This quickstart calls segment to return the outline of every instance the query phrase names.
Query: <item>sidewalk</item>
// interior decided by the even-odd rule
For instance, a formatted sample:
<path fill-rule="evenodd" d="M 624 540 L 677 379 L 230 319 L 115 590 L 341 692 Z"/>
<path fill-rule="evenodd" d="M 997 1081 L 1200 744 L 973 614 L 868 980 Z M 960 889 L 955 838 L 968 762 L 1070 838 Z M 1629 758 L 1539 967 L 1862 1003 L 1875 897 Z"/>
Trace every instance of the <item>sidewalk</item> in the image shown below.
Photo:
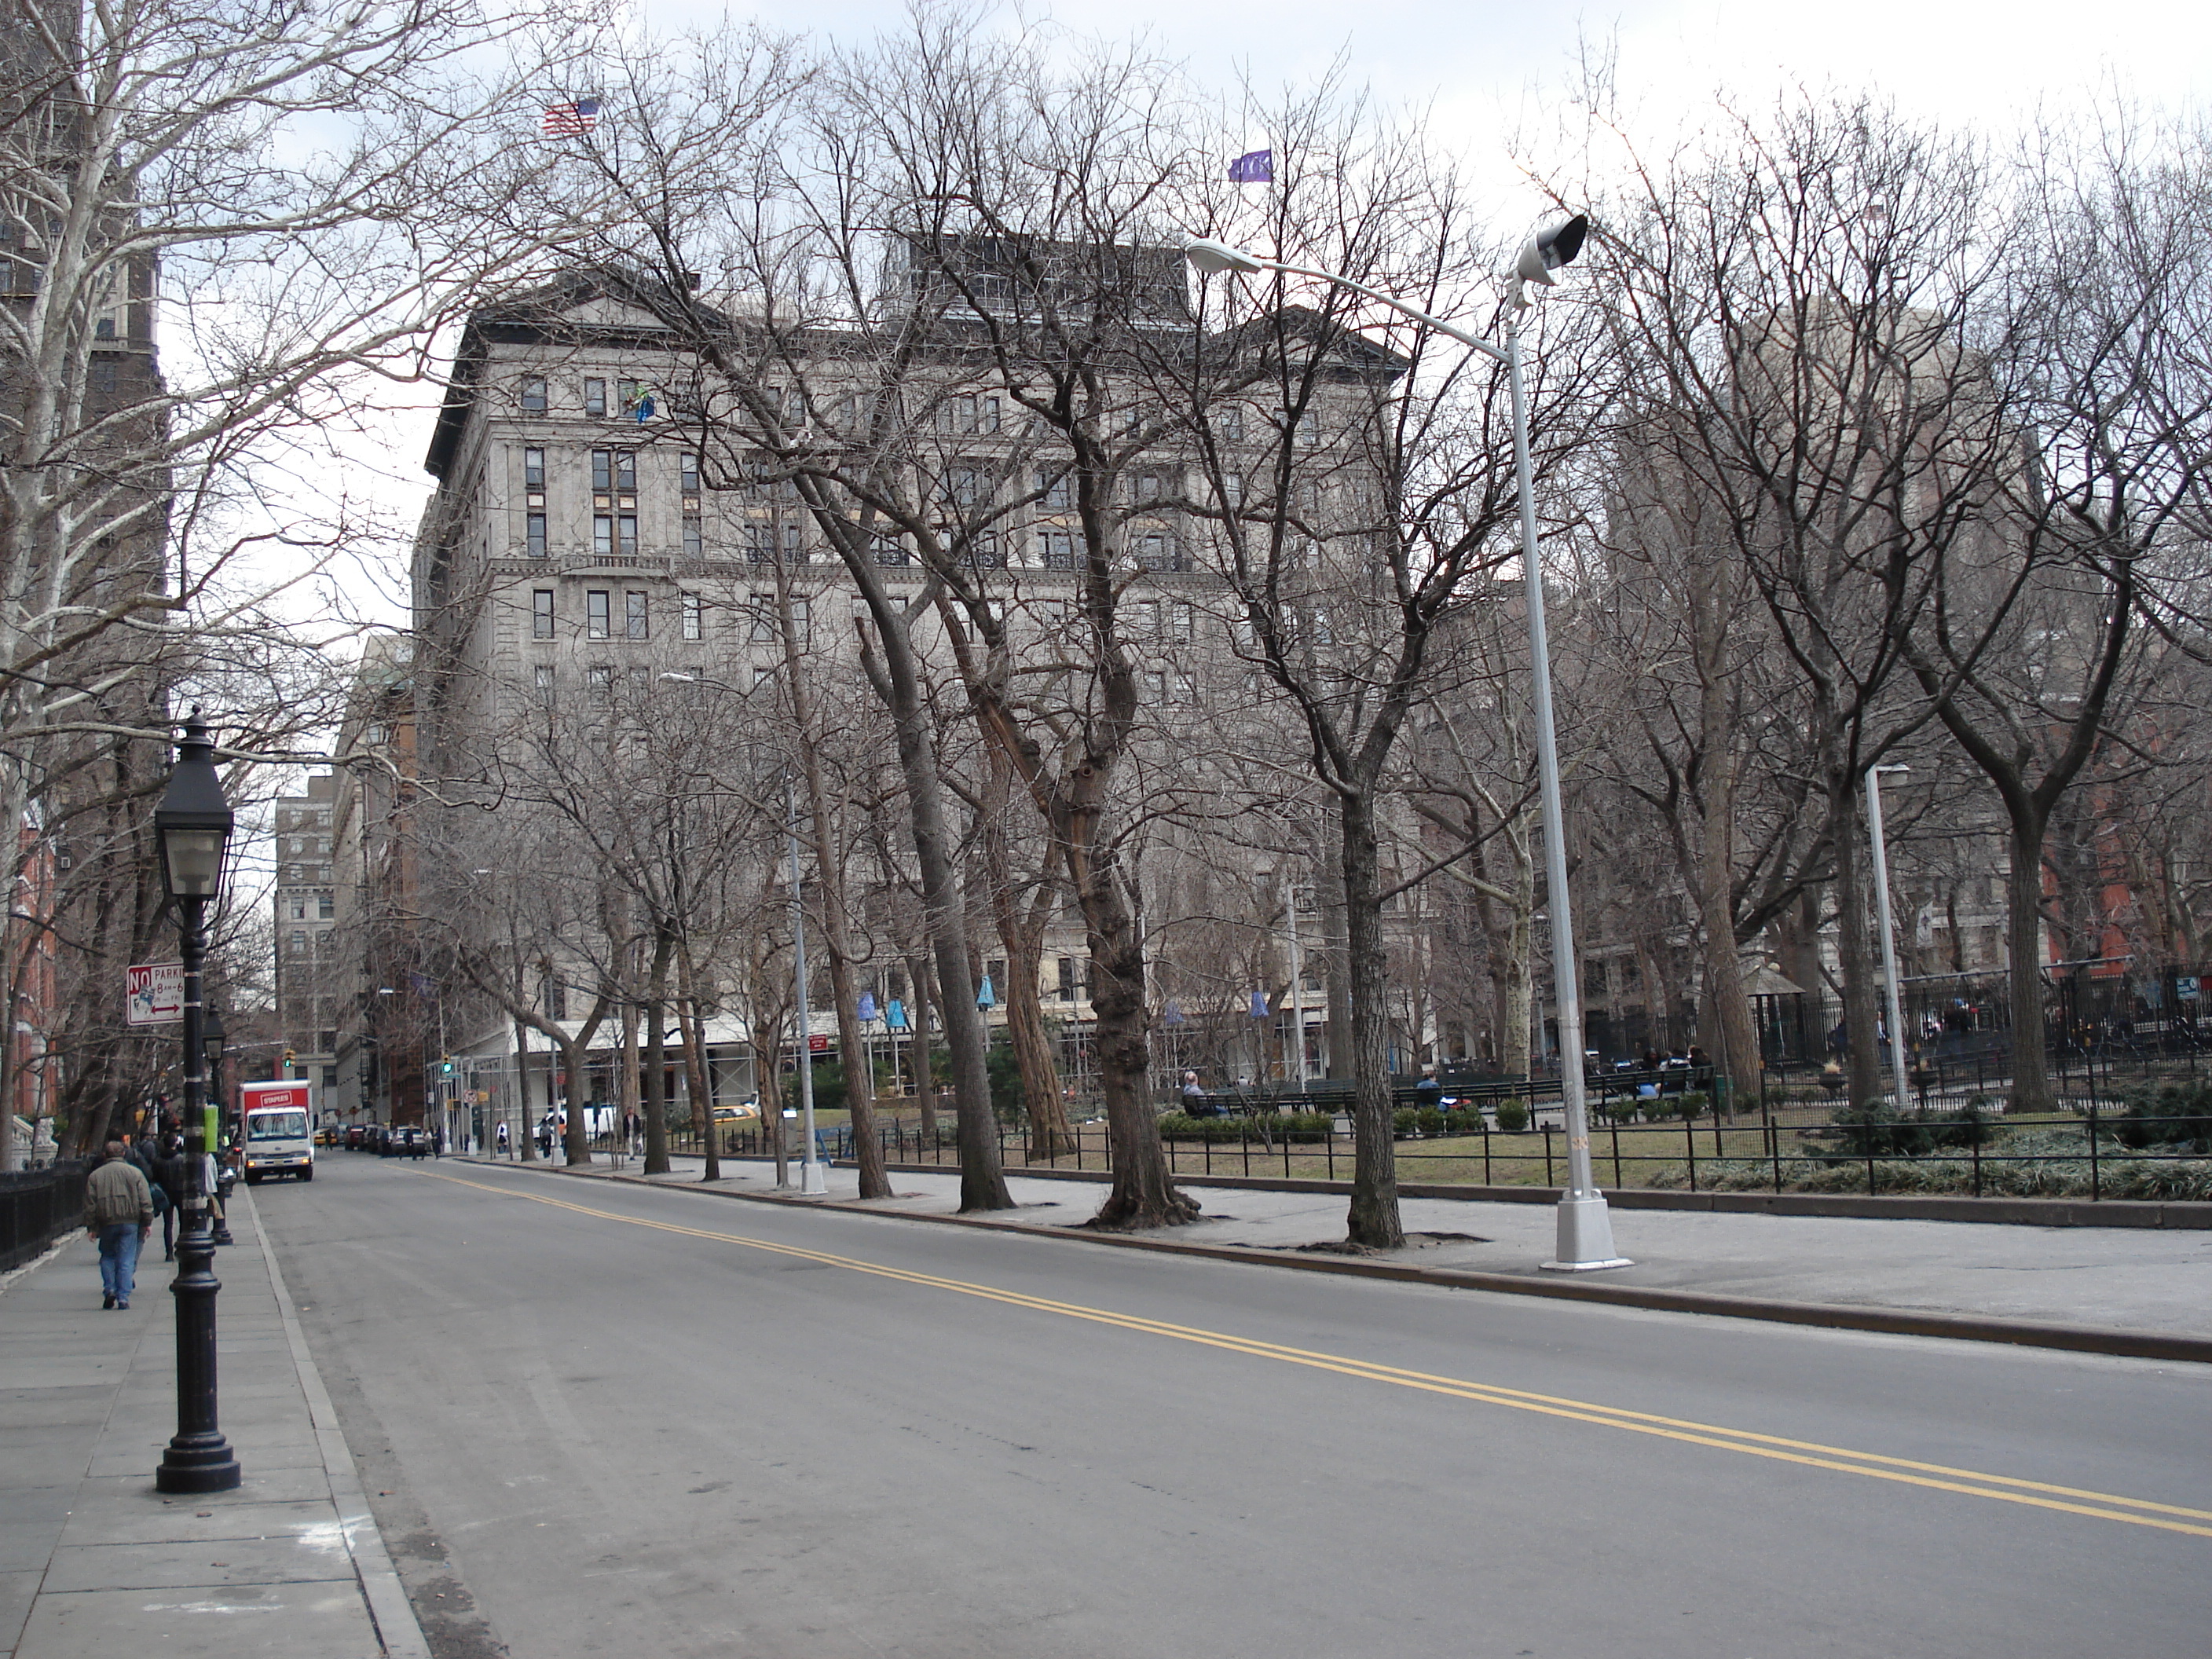
<path fill-rule="evenodd" d="M 2212 1233 L 1617 1208 L 1612 1216 L 1617 1246 L 1634 1267 L 1573 1277 L 1577 1284 L 1796 1304 L 2212 1340 Z M 1541 1273 L 1537 1265 L 1553 1255 L 1554 1212 L 1551 1206 L 1436 1198 L 1402 1199 L 1407 1267 L 1523 1280 L 1530 1290 L 1552 1291 L 1563 1276 Z M 1343 1195 L 1209 1187 L 1184 1178 L 1177 1185 L 1204 1206 L 1199 1224 L 1136 1235 L 1164 1244 L 1296 1253 L 1295 1261 L 1316 1263 L 1315 1248 L 1343 1241 L 1346 1206 Z M 1012 1175 L 1007 1184 L 1022 1209 L 1002 1219 L 1039 1228 L 1075 1228 L 1093 1213 L 1104 1195 L 1103 1182 Z M 895 1171 L 896 1198 L 859 1206 L 854 1172 L 842 1166 L 829 1170 L 830 1200 L 877 1212 L 949 1215 L 957 1209 L 957 1171 Z M 773 1165 L 725 1158 L 720 1190 L 761 1196 L 773 1193 Z M 678 1158 L 669 1182 L 699 1186 L 701 1160 Z M 589 1171 L 604 1178 L 615 1173 L 600 1162 Z M 618 1173 L 635 1176 L 637 1159 Z"/>
<path fill-rule="evenodd" d="M 175 1427 L 173 1265 L 161 1261 L 157 1229 L 128 1311 L 102 1312 L 95 1249 L 81 1232 L 0 1290 L 0 1659 L 112 1659 L 120 1655 L 294 1656 L 295 1659 L 428 1659 L 428 1650 L 363 1499 L 347 1447 L 262 1234 L 247 1188 L 238 1188 L 231 1208 L 234 1245 L 216 1251 L 221 1424 L 245 1471 L 240 1489 L 211 1497 L 162 1497 L 152 1474 Z"/>

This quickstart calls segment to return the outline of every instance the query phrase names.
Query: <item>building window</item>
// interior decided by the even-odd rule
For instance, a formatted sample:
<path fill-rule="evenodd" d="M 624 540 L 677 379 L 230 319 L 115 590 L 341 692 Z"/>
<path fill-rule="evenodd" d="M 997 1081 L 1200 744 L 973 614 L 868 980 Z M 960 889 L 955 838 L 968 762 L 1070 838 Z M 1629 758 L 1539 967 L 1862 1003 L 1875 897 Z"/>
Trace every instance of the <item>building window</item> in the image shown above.
<path fill-rule="evenodd" d="M 905 566 L 910 562 L 911 552 L 894 537 L 877 533 L 871 538 L 871 556 L 876 565 L 894 568 Z"/>
<path fill-rule="evenodd" d="M 526 413 L 544 414 L 547 410 L 546 380 L 541 376 L 525 376 L 521 381 L 520 406 Z"/>
<path fill-rule="evenodd" d="M 318 915 L 319 919 L 325 921 L 334 920 L 335 915 L 334 896 L 329 895 L 319 895 L 317 899 Z"/>
<path fill-rule="evenodd" d="M 1229 404 L 1214 410 L 1214 427 L 1217 436 L 1220 441 L 1233 444 L 1242 443 L 1244 437 L 1244 412 L 1241 405 Z"/>
<path fill-rule="evenodd" d="M 634 556 L 637 551 L 637 516 L 634 514 L 594 514 L 594 556 L 601 559 Z"/>
<path fill-rule="evenodd" d="M 295 929 L 291 932 L 289 941 L 289 953 L 295 956 L 305 955 L 307 949 L 307 932 L 303 929 Z"/>
<path fill-rule="evenodd" d="M 775 597 L 772 593 L 755 592 L 750 596 L 749 610 L 750 617 L 749 643 L 771 643 L 778 637 L 775 620 Z"/>
<path fill-rule="evenodd" d="M 1179 602 L 1173 605 L 1170 614 L 1172 638 L 1178 642 L 1190 642 L 1194 637 L 1194 615 L 1192 605 Z"/>
<path fill-rule="evenodd" d="M 680 598 L 681 635 L 685 641 L 696 641 L 703 639 L 703 618 L 701 596 L 696 593 L 686 592 Z"/>
<path fill-rule="evenodd" d="M 550 707 L 554 700 L 556 679 L 553 665 L 540 663 L 534 669 L 534 690 L 537 700 L 541 706 Z"/>
<path fill-rule="evenodd" d="M 1077 568 L 1074 534 L 1066 531 L 1048 531 L 1042 533 L 1040 540 L 1040 557 L 1045 568 L 1071 571 Z"/>
<path fill-rule="evenodd" d="M 787 568 L 796 568 L 807 563 L 807 556 L 802 542 L 802 528 L 798 523 L 784 526 L 782 534 L 782 548 L 784 562 Z"/>
<path fill-rule="evenodd" d="M 1074 958 L 1061 956 L 1057 962 L 1057 994 L 1063 1000 L 1074 1000 L 1077 992 L 1077 982 Z"/>
<path fill-rule="evenodd" d="M 585 413 L 591 416 L 603 416 L 607 413 L 606 381 L 602 378 L 586 378 L 583 381 L 583 405 Z"/>
<path fill-rule="evenodd" d="M 592 640 L 605 640 L 611 636 L 611 593 L 605 590 L 592 590 L 587 592 L 587 619 L 586 637 Z"/>
<path fill-rule="evenodd" d="M 642 641 L 649 638 L 647 603 L 649 598 L 646 592 L 632 590 L 626 593 L 626 636 L 632 641 Z"/>
<path fill-rule="evenodd" d="M 543 447 L 526 447 L 523 452 L 524 485 L 526 490 L 541 491 L 545 488 L 544 453 Z"/>
<path fill-rule="evenodd" d="M 556 636 L 555 622 L 555 594 L 553 590 L 539 589 L 532 592 L 532 638 L 539 640 L 550 640 Z"/>
<path fill-rule="evenodd" d="M 587 685 L 593 696 L 603 698 L 611 696 L 613 676 L 612 669 L 605 665 L 592 665 L 587 671 Z"/>
<path fill-rule="evenodd" d="M 809 602 L 803 599 L 793 599 L 791 605 L 794 632 L 799 648 L 805 649 L 810 643 L 810 615 Z"/>
<path fill-rule="evenodd" d="M 597 449 L 591 452 L 592 489 L 595 493 L 604 494 L 611 490 L 629 493 L 636 491 L 635 451 Z"/>
<path fill-rule="evenodd" d="M 547 557 L 547 514 L 540 510 L 526 514 L 526 546 L 527 556 L 537 560 Z"/>
<path fill-rule="evenodd" d="M 679 454 L 679 483 L 682 493 L 687 495 L 696 495 L 701 492 L 699 459 L 696 452 L 685 451 Z"/>
<path fill-rule="evenodd" d="M 1176 571 L 1183 568 L 1181 558 L 1171 537 L 1163 532 L 1147 532 L 1137 538 L 1137 556 L 1139 568 L 1147 571 Z"/>

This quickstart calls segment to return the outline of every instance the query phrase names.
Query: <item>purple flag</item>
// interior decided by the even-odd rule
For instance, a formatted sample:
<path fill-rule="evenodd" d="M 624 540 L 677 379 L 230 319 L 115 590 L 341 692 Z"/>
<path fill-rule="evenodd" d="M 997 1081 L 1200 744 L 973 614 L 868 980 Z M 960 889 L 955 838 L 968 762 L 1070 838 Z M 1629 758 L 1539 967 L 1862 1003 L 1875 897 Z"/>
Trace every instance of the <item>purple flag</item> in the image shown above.
<path fill-rule="evenodd" d="M 1230 181 L 1240 183 L 1273 182 L 1272 149 L 1261 149 L 1244 154 L 1236 158 L 1230 163 L 1227 175 Z"/>

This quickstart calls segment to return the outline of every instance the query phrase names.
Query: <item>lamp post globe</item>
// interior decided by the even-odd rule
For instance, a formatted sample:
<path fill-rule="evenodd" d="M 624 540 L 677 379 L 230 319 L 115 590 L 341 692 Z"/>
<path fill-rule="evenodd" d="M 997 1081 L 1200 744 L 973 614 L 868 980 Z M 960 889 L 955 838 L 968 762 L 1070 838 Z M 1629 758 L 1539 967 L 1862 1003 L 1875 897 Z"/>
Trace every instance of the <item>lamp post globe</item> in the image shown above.
<path fill-rule="evenodd" d="M 211 1270 L 216 1239 L 210 1222 L 214 1129 L 204 1090 L 208 1035 L 203 1005 L 205 907 L 220 893 L 225 854 L 234 820 L 216 773 L 209 729 L 195 715 L 185 725 L 172 775 L 154 817 L 166 892 L 179 914 L 183 977 L 181 1102 L 185 1136 L 183 1231 L 177 1243 L 179 1273 L 170 1289 L 176 1299 L 177 1428 L 156 1470 L 156 1489 L 171 1493 L 204 1493 L 236 1488 L 243 1473 L 218 1424 L 216 1299 L 221 1285 Z"/>

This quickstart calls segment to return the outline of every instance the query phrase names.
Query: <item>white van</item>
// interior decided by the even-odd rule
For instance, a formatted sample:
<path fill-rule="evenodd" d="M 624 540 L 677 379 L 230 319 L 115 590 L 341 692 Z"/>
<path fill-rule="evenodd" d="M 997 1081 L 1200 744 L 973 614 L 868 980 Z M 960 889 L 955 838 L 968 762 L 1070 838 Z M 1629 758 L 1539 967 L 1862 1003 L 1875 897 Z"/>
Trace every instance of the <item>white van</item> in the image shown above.
<path fill-rule="evenodd" d="M 245 1178 L 249 1184 L 258 1184 L 264 1176 L 289 1175 L 301 1181 L 313 1180 L 314 1158 L 312 1141 L 307 1084 L 246 1085 L 243 1156 Z"/>

